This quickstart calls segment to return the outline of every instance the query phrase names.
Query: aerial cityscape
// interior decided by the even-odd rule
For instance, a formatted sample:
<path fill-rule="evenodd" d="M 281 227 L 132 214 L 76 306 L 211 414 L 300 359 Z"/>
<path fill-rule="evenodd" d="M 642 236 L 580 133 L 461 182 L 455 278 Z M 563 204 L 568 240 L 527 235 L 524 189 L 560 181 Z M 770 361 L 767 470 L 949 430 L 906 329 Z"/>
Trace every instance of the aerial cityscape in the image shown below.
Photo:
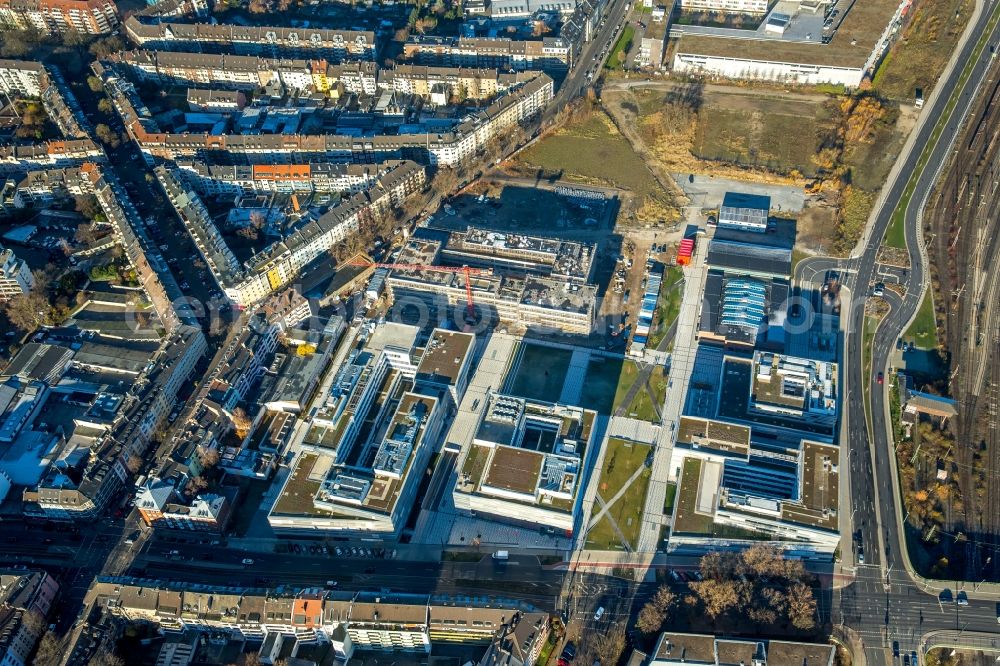
<path fill-rule="evenodd" d="M 967 0 L 0 0 L 0 666 L 987 666 L 1000 661 L 1000 31 L 1000 1 Z"/>

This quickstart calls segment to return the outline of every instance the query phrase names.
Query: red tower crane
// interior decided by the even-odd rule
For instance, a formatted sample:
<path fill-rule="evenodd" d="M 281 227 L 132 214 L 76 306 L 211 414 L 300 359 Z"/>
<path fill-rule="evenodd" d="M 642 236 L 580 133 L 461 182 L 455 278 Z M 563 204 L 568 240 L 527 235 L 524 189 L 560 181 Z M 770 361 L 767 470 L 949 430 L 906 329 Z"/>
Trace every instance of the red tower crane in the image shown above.
<path fill-rule="evenodd" d="M 362 260 L 350 262 L 354 265 L 371 266 L 393 270 L 414 271 L 423 271 L 445 273 L 464 273 L 467 304 L 467 318 L 472 321 L 475 317 L 473 294 L 471 284 L 471 276 L 486 275 L 493 275 L 493 269 L 486 269 L 472 268 L 467 265 L 460 267 L 451 267 L 431 265 L 369 262 Z"/>

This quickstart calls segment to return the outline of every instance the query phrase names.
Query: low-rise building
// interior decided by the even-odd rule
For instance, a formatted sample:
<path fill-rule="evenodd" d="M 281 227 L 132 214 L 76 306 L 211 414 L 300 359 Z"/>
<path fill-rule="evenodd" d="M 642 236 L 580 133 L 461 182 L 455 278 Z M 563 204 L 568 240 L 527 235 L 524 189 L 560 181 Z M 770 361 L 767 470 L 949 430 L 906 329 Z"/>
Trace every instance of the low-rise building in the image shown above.
<path fill-rule="evenodd" d="M 679 3 L 681 11 L 698 11 L 715 12 L 729 14 L 739 14 L 762 15 L 767 13 L 770 3 L 766 0 L 680 0 Z"/>
<path fill-rule="evenodd" d="M 187 94 L 188 107 L 196 111 L 224 111 L 233 112 L 243 109 L 247 103 L 246 95 L 240 90 L 225 90 L 198 88 L 189 88 Z"/>
<path fill-rule="evenodd" d="M 728 78 L 768 80 L 801 84 L 835 84 L 854 89 L 870 76 L 888 48 L 903 16 L 910 6 L 910 0 L 875 0 L 864 3 L 856 3 L 843 10 L 847 13 L 831 36 L 814 35 L 810 38 L 785 38 L 783 24 L 774 31 L 729 30 L 725 35 L 690 33 L 682 34 L 674 50 L 673 69 L 679 73 L 691 73 Z"/>

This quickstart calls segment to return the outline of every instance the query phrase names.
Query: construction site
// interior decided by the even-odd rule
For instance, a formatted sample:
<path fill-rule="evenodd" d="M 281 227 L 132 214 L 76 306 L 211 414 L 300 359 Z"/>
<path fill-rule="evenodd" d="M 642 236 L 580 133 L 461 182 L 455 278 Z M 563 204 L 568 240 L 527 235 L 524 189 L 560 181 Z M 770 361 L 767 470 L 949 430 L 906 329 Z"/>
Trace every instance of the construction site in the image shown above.
<path fill-rule="evenodd" d="M 1000 217 L 996 212 L 1000 203 L 1000 141 L 995 129 L 1000 121 L 1000 78 L 995 67 L 958 141 L 953 157 L 924 216 L 925 232 L 932 269 L 932 290 L 940 353 L 946 371 L 922 379 L 936 391 L 954 398 L 958 415 L 945 425 L 934 424 L 935 435 L 942 435 L 946 448 L 955 450 L 936 461 L 924 461 L 956 479 L 961 495 L 949 499 L 945 507 L 941 540 L 951 561 L 952 572 L 969 580 L 996 579 L 1000 574 L 1000 372 Z"/>

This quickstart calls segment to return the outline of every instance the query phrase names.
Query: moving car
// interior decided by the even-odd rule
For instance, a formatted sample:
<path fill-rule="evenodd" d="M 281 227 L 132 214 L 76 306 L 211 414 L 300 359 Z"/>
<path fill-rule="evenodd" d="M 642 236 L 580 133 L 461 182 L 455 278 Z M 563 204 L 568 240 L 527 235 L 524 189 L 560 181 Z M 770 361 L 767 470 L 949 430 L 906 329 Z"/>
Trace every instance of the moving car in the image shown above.
<path fill-rule="evenodd" d="M 880 386 L 884 384 L 884 373 L 880 371 L 877 376 L 877 382 Z"/>
<path fill-rule="evenodd" d="M 254 564 L 254 560 L 250 558 L 245 558 L 240 562 L 244 565 L 250 565 Z"/>

